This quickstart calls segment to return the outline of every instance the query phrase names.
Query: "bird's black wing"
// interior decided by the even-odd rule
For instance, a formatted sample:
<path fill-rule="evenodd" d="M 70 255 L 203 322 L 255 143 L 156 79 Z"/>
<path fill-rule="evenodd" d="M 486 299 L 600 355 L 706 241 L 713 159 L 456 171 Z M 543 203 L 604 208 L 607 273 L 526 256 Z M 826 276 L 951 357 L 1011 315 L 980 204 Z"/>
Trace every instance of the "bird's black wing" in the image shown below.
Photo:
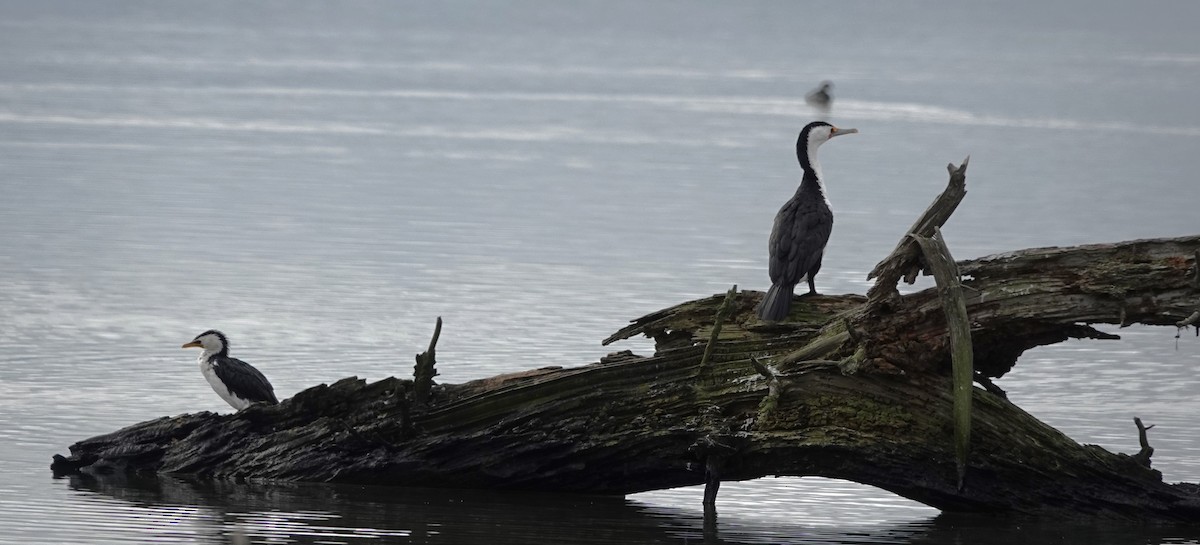
<path fill-rule="evenodd" d="M 822 199 L 802 199 L 797 196 L 785 203 L 777 215 L 769 242 L 769 274 L 773 284 L 793 285 L 799 282 L 812 267 L 820 261 L 825 247 L 831 234 L 833 218 L 832 212 Z"/>
<path fill-rule="evenodd" d="M 244 361 L 229 357 L 222 357 L 213 361 L 213 369 L 217 376 L 234 395 L 255 402 L 268 402 L 274 404 L 278 402 L 273 391 L 273 387 L 265 376 L 255 368 Z"/>

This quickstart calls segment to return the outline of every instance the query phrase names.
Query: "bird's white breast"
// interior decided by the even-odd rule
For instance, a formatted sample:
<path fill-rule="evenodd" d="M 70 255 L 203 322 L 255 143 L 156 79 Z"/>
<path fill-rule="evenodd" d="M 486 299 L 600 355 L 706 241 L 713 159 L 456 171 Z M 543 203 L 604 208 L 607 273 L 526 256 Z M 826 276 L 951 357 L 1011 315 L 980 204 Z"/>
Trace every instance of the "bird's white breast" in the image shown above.
<path fill-rule="evenodd" d="M 828 196 L 822 173 L 820 164 L 815 159 L 810 156 L 810 164 L 814 174 L 815 174 L 817 186 L 824 200 L 826 206 L 832 209 L 832 206 Z"/>
<path fill-rule="evenodd" d="M 241 410 L 251 405 L 250 401 L 239 397 L 232 393 L 229 389 L 220 379 L 215 372 L 214 365 L 209 359 L 212 354 L 205 352 L 200 355 L 199 362 L 200 370 L 214 391 L 224 400 L 237 410 Z"/>
<path fill-rule="evenodd" d="M 822 171 L 821 166 L 818 160 L 818 155 L 817 151 L 820 146 L 825 140 L 809 140 L 806 151 L 809 165 L 816 177 L 817 183 L 825 202 L 826 206 L 832 207 L 827 194 Z"/>

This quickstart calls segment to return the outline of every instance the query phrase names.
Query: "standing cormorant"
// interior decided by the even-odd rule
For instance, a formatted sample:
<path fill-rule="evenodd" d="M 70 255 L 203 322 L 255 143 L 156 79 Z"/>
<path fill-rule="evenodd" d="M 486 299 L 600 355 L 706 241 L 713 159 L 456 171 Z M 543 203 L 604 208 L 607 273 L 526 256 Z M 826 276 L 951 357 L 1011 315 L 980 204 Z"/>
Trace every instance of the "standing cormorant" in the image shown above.
<path fill-rule="evenodd" d="M 263 374 L 248 363 L 229 356 L 229 343 L 224 334 L 215 330 L 208 330 L 195 337 L 192 341 L 182 345 L 182 348 L 199 347 L 203 350 L 198 359 L 202 373 L 217 394 L 237 410 L 241 410 L 256 402 L 278 403 L 271 384 Z"/>
<path fill-rule="evenodd" d="M 795 284 L 807 277 L 810 295 L 817 294 L 814 279 L 821 267 L 823 252 L 831 232 L 833 216 L 825 190 L 821 169 L 817 159 L 817 151 L 821 144 L 834 137 L 859 132 L 855 129 L 840 129 L 826 122 L 816 120 L 803 128 L 797 141 L 797 157 L 803 172 L 802 180 L 794 196 L 784 204 L 776 215 L 769 241 L 769 273 L 772 285 L 758 307 L 758 315 L 762 320 L 776 321 L 785 318 L 789 311 Z"/>

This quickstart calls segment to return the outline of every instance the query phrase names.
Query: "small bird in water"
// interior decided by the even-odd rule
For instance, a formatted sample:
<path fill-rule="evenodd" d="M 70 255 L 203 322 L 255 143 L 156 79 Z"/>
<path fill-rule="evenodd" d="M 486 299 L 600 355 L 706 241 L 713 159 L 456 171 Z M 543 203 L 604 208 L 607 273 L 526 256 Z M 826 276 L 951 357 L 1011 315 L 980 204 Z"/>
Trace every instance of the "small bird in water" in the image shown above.
<path fill-rule="evenodd" d="M 817 160 L 817 150 L 823 143 L 836 136 L 857 133 L 857 129 L 840 129 L 824 121 L 808 123 L 800 132 L 796 147 L 798 160 L 803 171 L 802 180 L 794 196 L 784 204 L 776 215 L 769 241 L 769 274 L 772 284 L 757 310 L 762 320 L 779 321 L 788 315 L 795 285 L 806 277 L 809 288 L 808 296 L 817 294 L 814 278 L 821 268 L 823 253 L 832 229 L 833 215 L 826 192 L 820 166 Z"/>
<path fill-rule="evenodd" d="M 263 374 L 248 363 L 229 356 L 229 344 L 225 335 L 215 330 L 208 330 L 195 337 L 192 341 L 182 345 L 182 348 L 197 347 L 203 349 L 198 359 L 201 372 L 219 396 L 237 410 L 241 410 L 256 402 L 278 403 L 271 384 Z"/>
<path fill-rule="evenodd" d="M 805 95 L 805 100 L 808 105 L 821 110 L 826 111 L 831 109 L 833 99 L 831 91 L 833 85 L 831 81 L 825 80 L 819 86 Z"/>

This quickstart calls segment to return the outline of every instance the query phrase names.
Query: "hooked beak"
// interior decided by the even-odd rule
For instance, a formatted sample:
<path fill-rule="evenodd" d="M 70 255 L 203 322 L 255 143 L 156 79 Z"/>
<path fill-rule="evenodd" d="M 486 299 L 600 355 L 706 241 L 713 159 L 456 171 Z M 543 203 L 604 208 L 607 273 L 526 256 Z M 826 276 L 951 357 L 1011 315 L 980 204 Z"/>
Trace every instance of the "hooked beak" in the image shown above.
<path fill-rule="evenodd" d="M 830 133 L 830 138 L 843 135 L 858 133 L 858 130 L 854 128 L 840 129 L 842 128 L 833 127 Z"/>
<path fill-rule="evenodd" d="M 201 343 L 197 341 L 192 341 L 190 342 L 182 345 L 181 348 L 183 348 L 202 347 Z"/>

